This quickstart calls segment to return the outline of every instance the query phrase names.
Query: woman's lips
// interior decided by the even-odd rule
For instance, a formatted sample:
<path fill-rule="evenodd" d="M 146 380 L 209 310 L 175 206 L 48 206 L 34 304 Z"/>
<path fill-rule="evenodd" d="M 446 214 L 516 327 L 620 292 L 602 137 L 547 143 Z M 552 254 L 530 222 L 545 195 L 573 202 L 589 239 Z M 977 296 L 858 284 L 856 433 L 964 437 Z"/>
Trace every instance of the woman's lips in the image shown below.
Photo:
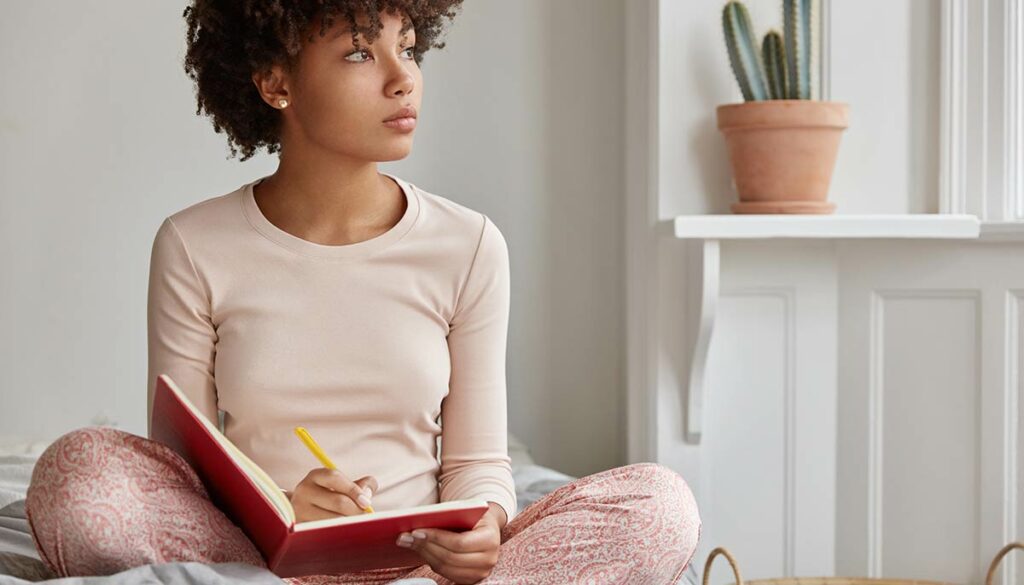
<path fill-rule="evenodd" d="M 384 125 L 397 130 L 405 132 L 411 131 L 416 127 L 417 119 L 413 117 L 404 117 L 384 122 Z"/>

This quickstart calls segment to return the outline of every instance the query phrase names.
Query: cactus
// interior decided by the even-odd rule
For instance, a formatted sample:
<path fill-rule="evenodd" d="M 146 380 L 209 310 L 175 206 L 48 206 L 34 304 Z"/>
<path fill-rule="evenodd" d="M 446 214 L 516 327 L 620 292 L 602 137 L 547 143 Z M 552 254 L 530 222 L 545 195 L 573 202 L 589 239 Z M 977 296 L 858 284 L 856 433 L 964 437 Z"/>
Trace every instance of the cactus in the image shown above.
<path fill-rule="evenodd" d="M 788 74 L 788 99 L 810 99 L 810 80 L 811 0 L 783 0 L 783 12 Z"/>
<path fill-rule="evenodd" d="M 767 88 L 761 66 L 761 61 L 755 46 L 749 14 L 745 6 L 737 0 L 730 0 L 723 9 L 722 19 L 730 63 L 743 95 L 745 101 L 757 101 L 769 99 Z"/>
<path fill-rule="evenodd" d="M 730 64 L 738 82 L 745 101 L 784 99 L 811 99 L 811 20 L 814 0 L 782 0 L 784 26 L 782 35 L 776 30 L 769 31 L 763 38 L 760 55 L 757 50 L 749 14 L 744 4 L 739 0 L 729 0 L 724 7 L 722 18 Z"/>
<path fill-rule="evenodd" d="M 776 100 L 781 99 L 786 99 L 787 94 L 786 55 L 782 36 L 778 31 L 772 30 L 764 36 L 762 47 L 762 53 L 767 80 L 767 84 L 770 91 L 770 99 Z"/>

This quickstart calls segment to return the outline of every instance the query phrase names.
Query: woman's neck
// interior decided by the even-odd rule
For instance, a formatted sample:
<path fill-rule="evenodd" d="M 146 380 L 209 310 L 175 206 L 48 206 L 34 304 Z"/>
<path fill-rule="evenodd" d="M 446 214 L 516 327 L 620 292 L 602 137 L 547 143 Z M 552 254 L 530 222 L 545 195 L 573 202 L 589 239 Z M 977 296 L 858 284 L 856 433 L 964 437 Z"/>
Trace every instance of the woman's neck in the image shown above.
<path fill-rule="evenodd" d="M 394 181 L 378 172 L 376 163 L 348 166 L 337 163 L 318 165 L 311 161 L 291 163 L 283 157 L 277 171 L 259 182 L 253 189 L 254 198 L 265 217 L 279 228 L 300 238 L 324 245 L 346 245 L 370 239 L 392 228 L 404 215 L 406 204 L 404 193 Z"/>

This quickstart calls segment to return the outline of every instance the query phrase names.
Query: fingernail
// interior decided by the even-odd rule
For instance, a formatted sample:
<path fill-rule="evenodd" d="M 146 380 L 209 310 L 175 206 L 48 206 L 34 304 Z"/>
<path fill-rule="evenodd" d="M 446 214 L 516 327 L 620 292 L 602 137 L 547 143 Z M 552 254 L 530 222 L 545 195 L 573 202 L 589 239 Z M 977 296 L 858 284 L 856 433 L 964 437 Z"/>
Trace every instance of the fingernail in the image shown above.
<path fill-rule="evenodd" d="M 408 534 L 403 533 L 399 538 L 397 542 L 399 546 L 407 547 L 411 546 L 413 541 L 413 537 Z"/>
<path fill-rule="evenodd" d="M 357 501 L 362 508 L 367 508 L 371 506 L 370 501 L 365 495 L 361 494 L 357 497 Z"/>
<path fill-rule="evenodd" d="M 422 531 L 418 530 L 416 530 L 412 532 L 412 536 L 417 539 L 421 539 L 421 540 L 426 538 L 426 534 Z"/>
<path fill-rule="evenodd" d="M 372 495 L 372 489 L 368 486 L 363 488 L 363 492 L 368 498 L 373 496 Z"/>

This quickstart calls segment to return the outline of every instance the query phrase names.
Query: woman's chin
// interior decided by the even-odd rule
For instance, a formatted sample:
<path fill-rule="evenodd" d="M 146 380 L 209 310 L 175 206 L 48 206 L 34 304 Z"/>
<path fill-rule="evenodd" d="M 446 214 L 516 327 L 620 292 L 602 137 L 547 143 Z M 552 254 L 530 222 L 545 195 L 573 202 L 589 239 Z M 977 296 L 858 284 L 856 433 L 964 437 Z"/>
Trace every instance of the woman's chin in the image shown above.
<path fill-rule="evenodd" d="M 379 161 L 390 161 L 404 159 L 411 153 L 412 147 L 412 140 L 410 139 L 402 142 L 405 144 L 396 144 L 389 148 L 382 149 L 380 156 L 376 158 Z"/>

